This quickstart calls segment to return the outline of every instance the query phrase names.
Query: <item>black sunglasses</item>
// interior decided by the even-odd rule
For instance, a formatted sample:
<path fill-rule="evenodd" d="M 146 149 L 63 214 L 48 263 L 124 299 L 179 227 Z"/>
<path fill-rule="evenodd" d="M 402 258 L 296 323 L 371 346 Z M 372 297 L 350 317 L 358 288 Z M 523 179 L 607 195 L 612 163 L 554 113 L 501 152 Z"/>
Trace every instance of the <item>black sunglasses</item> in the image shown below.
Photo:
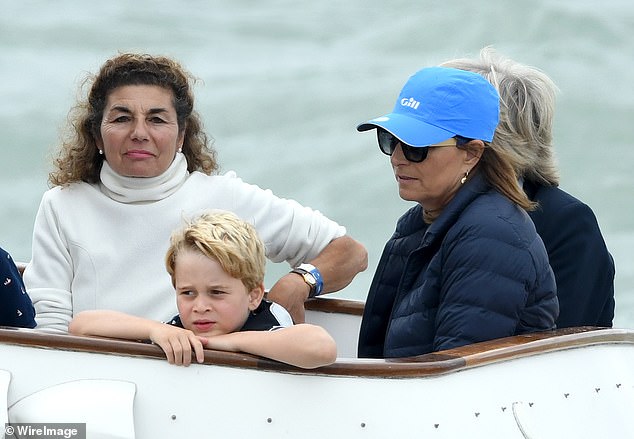
<path fill-rule="evenodd" d="M 384 154 L 391 156 L 399 143 L 406 159 L 411 162 L 418 163 L 426 159 L 428 154 L 429 148 L 444 147 L 452 147 L 462 145 L 467 143 L 471 140 L 460 136 L 454 136 L 452 139 L 456 140 L 449 143 L 444 143 L 420 147 L 415 147 L 404 143 L 387 131 L 377 127 L 377 136 L 379 147 Z"/>

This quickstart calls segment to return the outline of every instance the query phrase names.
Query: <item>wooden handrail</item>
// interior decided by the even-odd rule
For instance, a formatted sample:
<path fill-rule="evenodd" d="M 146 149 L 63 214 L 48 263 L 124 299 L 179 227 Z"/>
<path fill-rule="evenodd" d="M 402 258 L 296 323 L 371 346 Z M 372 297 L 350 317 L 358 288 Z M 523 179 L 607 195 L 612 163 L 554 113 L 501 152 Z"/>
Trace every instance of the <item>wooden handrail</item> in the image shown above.
<path fill-rule="evenodd" d="M 204 364 L 303 374 L 399 378 L 436 375 L 449 373 L 464 369 L 513 359 L 525 356 L 592 345 L 621 343 L 634 344 L 634 330 L 584 327 L 558 330 L 517 336 L 484 342 L 449 350 L 409 358 L 391 359 L 359 359 L 341 358 L 331 365 L 312 370 L 305 370 L 248 354 L 206 350 Z M 158 346 L 139 342 L 125 341 L 103 338 L 50 334 L 35 330 L 7 328 L 0 327 L 0 343 L 19 345 L 28 347 L 154 358 L 164 360 L 164 354 Z"/>
<path fill-rule="evenodd" d="M 621 343 L 634 344 L 634 330 L 587 327 L 581 327 L 527 334 L 473 344 L 454 349 L 407 358 L 391 359 L 360 359 L 340 358 L 332 365 L 312 370 L 301 369 L 271 360 L 247 354 L 208 350 L 205 351 L 205 364 L 266 370 L 294 373 L 349 376 L 387 377 L 391 378 L 425 376 L 449 373 L 468 368 L 546 352 L 577 348 L 588 345 Z M 165 359 L 164 353 L 157 345 L 104 338 L 51 334 L 36 330 L 0 327 L 0 342 L 37 348 L 55 349 Z M 326 296 L 306 301 L 306 309 L 322 312 L 347 314 L 359 316 L 363 314 L 364 302 L 346 299 L 330 298 Z M 18 269 L 23 273 L 27 263 L 16 262 Z"/>
<path fill-rule="evenodd" d="M 349 314 L 351 315 L 362 316 L 363 314 L 365 303 L 361 301 L 347 299 L 331 298 L 324 296 L 310 299 L 305 302 L 305 309 L 310 310 L 331 313 Z"/>

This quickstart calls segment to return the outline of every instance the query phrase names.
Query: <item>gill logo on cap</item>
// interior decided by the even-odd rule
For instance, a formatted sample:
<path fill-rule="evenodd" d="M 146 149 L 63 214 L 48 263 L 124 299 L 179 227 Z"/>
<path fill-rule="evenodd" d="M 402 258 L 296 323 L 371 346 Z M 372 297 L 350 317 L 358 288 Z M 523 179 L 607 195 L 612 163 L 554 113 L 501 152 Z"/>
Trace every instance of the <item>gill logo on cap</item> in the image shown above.
<path fill-rule="evenodd" d="M 402 106 L 404 106 L 409 107 L 413 109 L 417 109 L 420 103 L 421 102 L 417 101 L 410 97 L 409 99 L 407 98 L 402 98 L 400 102 Z"/>

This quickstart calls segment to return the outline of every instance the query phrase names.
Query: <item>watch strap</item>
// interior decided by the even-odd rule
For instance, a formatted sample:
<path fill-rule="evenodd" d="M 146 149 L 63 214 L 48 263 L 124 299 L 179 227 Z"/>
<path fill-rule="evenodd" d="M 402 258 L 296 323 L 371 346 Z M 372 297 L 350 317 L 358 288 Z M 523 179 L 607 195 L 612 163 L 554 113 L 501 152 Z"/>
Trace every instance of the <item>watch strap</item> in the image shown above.
<path fill-rule="evenodd" d="M 299 274 L 303 277 L 304 281 L 310 286 L 309 298 L 317 297 L 322 293 L 323 289 L 323 279 L 320 272 L 316 267 L 311 264 L 303 263 L 297 267 L 292 270 L 292 272 Z"/>

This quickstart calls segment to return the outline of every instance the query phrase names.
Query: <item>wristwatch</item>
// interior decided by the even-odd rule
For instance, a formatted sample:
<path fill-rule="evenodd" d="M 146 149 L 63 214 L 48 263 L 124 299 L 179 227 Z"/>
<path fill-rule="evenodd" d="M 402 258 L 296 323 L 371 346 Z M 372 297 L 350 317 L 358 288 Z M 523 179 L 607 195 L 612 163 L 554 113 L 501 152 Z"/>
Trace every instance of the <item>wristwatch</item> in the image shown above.
<path fill-rule="evenodd" d="M 310 286 L 309 298 L 317 297 L 322 293 L 323 287 L 323 280 L 320 271 L 314 266 L 310 264 L 304 263 L 298 266 L 290 272 L 298 274 L 303 278 L 305 283 Z"/>

